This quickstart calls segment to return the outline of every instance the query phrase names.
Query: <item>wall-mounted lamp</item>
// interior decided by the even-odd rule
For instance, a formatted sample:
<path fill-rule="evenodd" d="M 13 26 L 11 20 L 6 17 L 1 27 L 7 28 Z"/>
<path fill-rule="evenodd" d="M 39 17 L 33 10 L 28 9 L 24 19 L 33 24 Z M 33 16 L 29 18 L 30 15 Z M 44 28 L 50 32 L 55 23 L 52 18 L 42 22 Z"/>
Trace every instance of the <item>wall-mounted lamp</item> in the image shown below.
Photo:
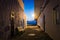
<path fill-rule="evenodd" d="M 11 18 L 14 18 L 14 11 L 12 11 L 11 14 Z"/>

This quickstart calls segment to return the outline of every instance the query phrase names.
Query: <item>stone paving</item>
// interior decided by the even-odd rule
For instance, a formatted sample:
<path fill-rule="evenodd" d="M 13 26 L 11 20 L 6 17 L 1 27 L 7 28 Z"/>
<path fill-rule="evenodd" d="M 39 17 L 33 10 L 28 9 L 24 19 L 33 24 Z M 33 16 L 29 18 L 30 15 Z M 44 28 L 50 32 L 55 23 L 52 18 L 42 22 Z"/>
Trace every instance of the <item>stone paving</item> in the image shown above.
<path fill-rule="evenodd" d="M 13 40 L 53 40 L 48 34 L 41 30 L 39 32 L 39 29 L 27 28 L 22 32 L 24 33 L 21 34 L 19 34 L 15 37 L 11 39 Z M 20 32 L 19 31 L 19 33 L 20 33 Z"/>

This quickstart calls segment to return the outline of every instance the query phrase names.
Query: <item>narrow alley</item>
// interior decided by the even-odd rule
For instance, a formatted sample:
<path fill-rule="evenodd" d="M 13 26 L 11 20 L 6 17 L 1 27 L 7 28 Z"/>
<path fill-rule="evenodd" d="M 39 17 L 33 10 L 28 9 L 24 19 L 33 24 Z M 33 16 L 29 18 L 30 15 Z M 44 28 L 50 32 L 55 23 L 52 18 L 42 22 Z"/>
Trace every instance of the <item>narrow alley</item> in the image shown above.
<path fill-rule="evenodd" d="M 60 40 L 60 0 L 0 0 L 0 40 Z"/>
<path fill-rule="evenodd" d="M 37 26 L 28 26 L 28 28 L 27 28 L 23 31 L 21 32 L 23 32 L 22 35 L 17 34 L 17 36 L 11 39 L 14 40 L 54 40 L 50 37 L 49 36 L 49 35 L 43 31 Z M 31 29 L 31 27 L 32 27 L 32 28 Z"/>

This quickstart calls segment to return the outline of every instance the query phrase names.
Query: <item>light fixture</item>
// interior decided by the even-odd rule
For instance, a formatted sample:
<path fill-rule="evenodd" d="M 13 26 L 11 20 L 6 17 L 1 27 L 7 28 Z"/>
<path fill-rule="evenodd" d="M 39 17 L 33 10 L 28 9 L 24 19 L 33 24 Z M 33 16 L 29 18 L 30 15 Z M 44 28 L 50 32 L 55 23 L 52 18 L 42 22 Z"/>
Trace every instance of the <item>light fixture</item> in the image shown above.
<path fill-rule="evenodd" d="M 14 18 L 14 12 L 12 10 L 11 14 L 11 18 Z"/>

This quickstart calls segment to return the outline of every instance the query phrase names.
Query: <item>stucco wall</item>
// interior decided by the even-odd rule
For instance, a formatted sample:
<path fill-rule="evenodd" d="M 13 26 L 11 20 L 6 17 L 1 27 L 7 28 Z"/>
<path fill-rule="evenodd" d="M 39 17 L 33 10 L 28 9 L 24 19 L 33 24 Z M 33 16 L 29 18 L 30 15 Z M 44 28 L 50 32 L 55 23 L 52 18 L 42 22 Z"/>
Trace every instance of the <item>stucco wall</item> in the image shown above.
<path fill-rule="evenodd" d="M 47 32 L 53 39 L 54 40 L 60 40 L 60 34 L 59 36 L 60 32 L 60 23 L 59 25 L 52 22 L 54 21 L 53 18 L 53 9 L 58 3 L 59 7 L 57 7 L 58 12 L 60 13 L 59 9 L 60 11 L 60 1 L 54 0 L 50 0 L 48 4 L 47 4 L 45 8 L 41 14 L 44 14 L 45 16 L 45 32 Z M 41 17 L 43 18 L 42 15 Z M 40 23 L 40 25 L 41 25 L 41 24 Z"/>
<path fill-rule="evenodd" d="M 43 29 L 44 31 L 43 25 L 44 27 L 43 18 L 43 14 L 41 14 L 38 19 L 37 21 L 37 25 L 39 25 L 42 31 Z"/>
<path fill-rule="evenodd" d="M 43 3 L 43 0 L 34 0 L 34 7 L 35 19 L 37 19 L 40 14 L 40 8 Z"/>
<path fill-rule="evenodd" d="M 0 40 L 8 40 L 8 37 L 12 36 L 11 35 L 11 13 L 13 10 L 14 14 L 14 31 L 17 26 L 18 28 L 19 21 L 18 23 L 19 18 L 18 15 L 23 13 L 24 12 L 23 7 L 22 9 L 18 2 L 18 0 L 0 0 Z M 19 13 L 20 11 L 21 13 Z M 21 11 L 22 11 L 23 12 L 21 12 Z"/>

